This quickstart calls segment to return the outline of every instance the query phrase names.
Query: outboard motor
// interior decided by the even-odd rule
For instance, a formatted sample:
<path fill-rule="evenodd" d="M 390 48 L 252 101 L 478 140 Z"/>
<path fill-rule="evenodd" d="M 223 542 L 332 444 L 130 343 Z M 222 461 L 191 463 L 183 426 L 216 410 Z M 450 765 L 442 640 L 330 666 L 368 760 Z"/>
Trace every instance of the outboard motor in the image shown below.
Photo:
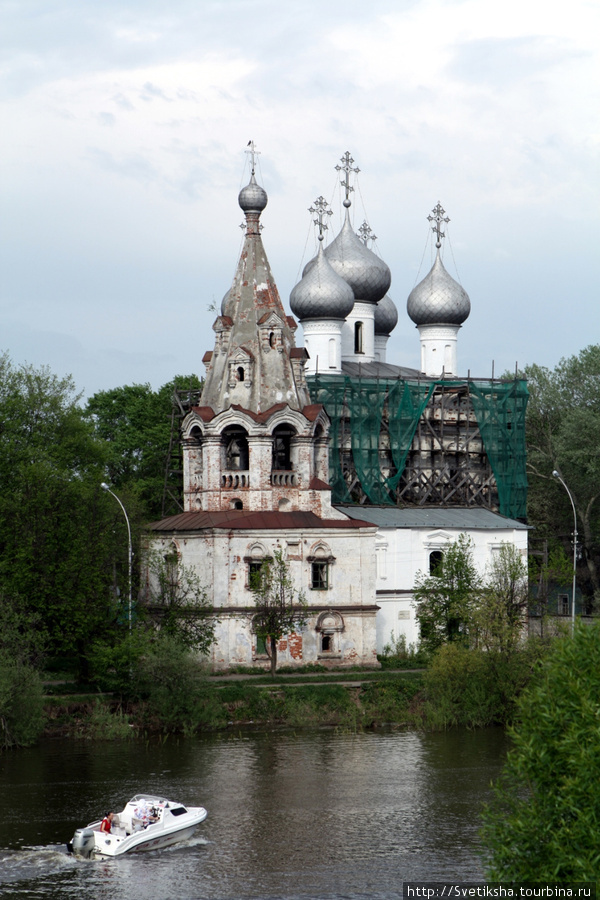
<path fill-rule="evenodd" d="M 67 845 L 67 849 L 77 855 L 85 858 L 89 858 L 95 845 L 94 833 L 94 829 L 89 827 L 77 829 L 72 840 Z"/>

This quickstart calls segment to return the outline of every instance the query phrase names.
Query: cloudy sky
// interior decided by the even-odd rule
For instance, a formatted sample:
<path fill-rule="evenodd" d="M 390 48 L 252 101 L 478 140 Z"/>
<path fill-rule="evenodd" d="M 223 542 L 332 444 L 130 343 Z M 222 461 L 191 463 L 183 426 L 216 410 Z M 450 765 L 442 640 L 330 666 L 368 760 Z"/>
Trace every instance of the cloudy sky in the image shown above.
<path fill-rule="evenodd" d="M 598 283 L 599 4 L 593 0 L 502 0 L 343 0 L 0 0 L 0 92 L 2 131 L 0 345 L 18 363 L 47 364 L 59 374 L 71 373 L 84 394 L 134 382 L 166 383 L 175 373 L 203 373 L 202 355 L 213 346 L 213 310 L 231 284 L 242 240 L 237 193 L 248 180 L 246 145 L 251 138 L 260 151 L 258 176 L 269 196 L 262 235 L 284 305 L 315 245 L 308 208 L 321 193 L 333 204 L 332 237 L 341 223 L 335 166 L 347 149 L 360 169 L 352 210 L 357 228 L 366 217 L 378 239 L 375 248 L 392 269 L 392 294 L 401 316 L 389 346 L 389 362 L 418 366 L 419 336 L 406 314 L 406 296 L 430 266 L 427 213 L 440 200 L 450 218 L 444 264 L 470 294 L 473 312 L 458 336 L 459 369 L 481 377 L 533 362 L 549 366 L 600 339 Z"/>

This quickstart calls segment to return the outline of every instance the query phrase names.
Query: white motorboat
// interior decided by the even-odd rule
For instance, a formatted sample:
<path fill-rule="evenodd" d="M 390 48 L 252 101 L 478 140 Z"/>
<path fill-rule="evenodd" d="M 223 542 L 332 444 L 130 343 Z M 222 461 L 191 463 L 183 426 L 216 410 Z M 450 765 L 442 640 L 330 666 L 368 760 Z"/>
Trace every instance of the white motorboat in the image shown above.
<path fill-rule="evenodd" d="M 192 836 L 197 827 L 207 817 L 207 811 L 201 807 L 187 807 L 179 803 L 152 794 L 137 794 L 129 801 L 121 812 L 113 816 L 110 833 L 101 830 L 102 819 L 92 823 L 86 827 L 77 829 L 72 839 L 67 845 L 67 849 L 75 854 L 86 858 L 117 857 L 127 853 L 159 849 L 187 839 Z"/>

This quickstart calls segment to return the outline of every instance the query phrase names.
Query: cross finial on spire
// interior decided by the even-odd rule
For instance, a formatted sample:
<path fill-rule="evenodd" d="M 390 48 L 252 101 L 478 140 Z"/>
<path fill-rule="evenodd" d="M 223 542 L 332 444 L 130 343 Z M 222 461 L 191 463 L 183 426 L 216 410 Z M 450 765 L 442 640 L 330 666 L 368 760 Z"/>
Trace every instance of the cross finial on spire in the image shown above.
<path fill-rule="evenodd" d="M 445 232 L 441 231 L 442 223 L 447 223 L 451 220 L 445 216 L 445 211 L 439 202 L 432 211 L 433 215 L 429 215 L 427 218 L 429 222 L 435 222 L 436 224 L 431 226 L 433 231 L 436 233 L 436 248 L 441 248 L 441 238 L 445 237 Z"/>
<path fill-rule="evenodd" d="M 345 179 L 341 180 L 341 185 L 345 190 L 345 199 L 343 204 L 347 209 L 351 204 L 349 197 L 350 192 L 355 189 L 350 184 L 349 176 L 351 171 L 357 174 L 361 171 L 358 167 L 352 167 L 354 160 L 348 150 L 341 159 L 342 165 L 336 165 L 335 170 L 345 172 Z"/>
<path fill-rule="evenodd" d="M 319 229 L 319 241 L 323 241 L 324 236 L 323 232 L 329 227 L 324 220 L 324 216 L 331 216 L 333 213 L 323 196 L 319 196 L 314 202 L 314 205 L 309 208 L 309 212 L 318 216 L 313 220 L 315 225 L 318 225 Z"/>
<path fill-rule="evenodd" d="M 368 240 L 373 241 L 373 242 L 377 240 L 377 236 L 373 234 L 371 228 L 365 220 L 359 228 L 357 233 L 359 238 L 361 239 L 365 246 L 368 246 Z"/>
<path fill-rule="evenodd" d="M 255 145 L 253 139 L 248 142 L 247 148 L 245 152 L 249 154 L 251 159 L 251 174 L 255 176 L 256 157 L 261 154 L 255 149 Z"/>

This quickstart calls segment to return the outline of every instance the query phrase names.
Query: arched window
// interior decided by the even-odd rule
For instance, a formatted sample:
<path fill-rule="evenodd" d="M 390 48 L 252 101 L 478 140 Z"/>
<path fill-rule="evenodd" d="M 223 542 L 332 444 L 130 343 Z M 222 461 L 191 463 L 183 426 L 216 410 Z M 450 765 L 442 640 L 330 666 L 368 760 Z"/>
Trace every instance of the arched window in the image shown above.
<path fill-rule="evenodd" d="M 243 428 L 233 426 L 224 430 L 222 437 L 222 445 L 224 449 L 224 469 L 231 471 L 247 471 L 249 467 L 249 456 L 247 434 Z"/>
<path fill-rule="evenodd" d="M 239 366 L 237 369 L 237 373 L 238 379 L 239 382 L 243 382 L 245 379 L 245 372 L 243 367 Z"/>
<path fill-rule="evenodd" d="M 330 610 L 320 614 L 316 626 L 316 631 L 319 637 L 318 657 L 340 657 L 340 636 L 344 630 L 344 621 L 341 615 L 336 611 Z"/>
<path fill-rule="evenodd" d="M 269 345 L 271 348 L 275 348 L 276 342 L 275 334 L 274 332 L 270 332 L 269 337 Z"/>
<path fill-rule="evenodd" d="M 355 323 L 354 328 L 354 352 L 357 354 L 363 354 L 363 323 L 359 321 Z"/>
<path fill-rule="evenodd" d="M 275 471 L 289 471 L 293 468 L 291 458 L 291 441 L 296 431 L 291 427 L 287 425 L 280 425 L 275 428 L 273 434 L 272 469 Z"/>
<path fill-rule="evenodd" d="M 314 591 L 328 591 L 331 587 L 331 567 L 335 560 L 329 547 L 323 543 L 319 543 L 312 547 L 307 559 L 311 566 L 310 573 L 310 589 Z"/>
<path fill-rule="evenodd" d="M 272 557 L 261 543 L 255 543 L 249 547 L 244 560 L 247 566 L 246 573 L 246 588 L 252 591 L 260 587 L 264 571 L 264 565 L 272 560 Z"/>
<path fill-rule="evenodd" d="M 430 575 L 436 576 L 438 573 L 443 560 L 443 551 L 439 550 L 435 550 L 430 552 L 429 559 L 429 567 Z"/>

